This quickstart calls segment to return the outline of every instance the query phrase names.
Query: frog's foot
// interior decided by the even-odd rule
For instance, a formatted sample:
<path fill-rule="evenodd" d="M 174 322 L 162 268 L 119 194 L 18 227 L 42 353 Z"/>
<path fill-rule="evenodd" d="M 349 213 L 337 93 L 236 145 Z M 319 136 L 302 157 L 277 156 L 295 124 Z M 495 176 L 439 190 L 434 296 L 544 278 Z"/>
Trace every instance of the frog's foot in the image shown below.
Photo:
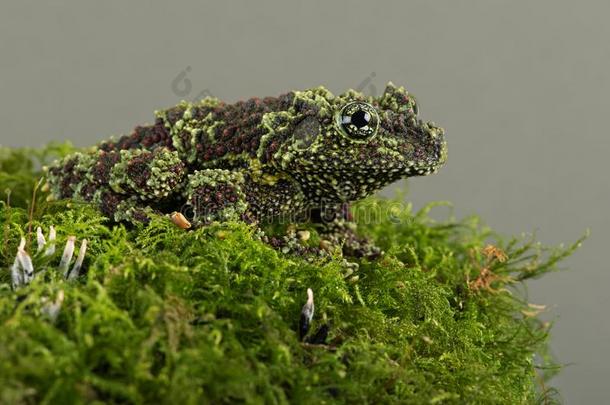
<path fill-rule="evenodd" d="M 15 289 L 28 284 L 33 280 L 36 275 L 42 273 L 43 270 L 36 272 L 34 266 L 32 256 L 26 252 L 25 248 L 26 244 L 25 238 L 22 238 L 17 250 L 17 254 L 11 269 L 12 286 Z M 83 239 L 76 259 L 71 268 L 70 265 L 74 255 L 76 236 L 69 236 L 64 248 L 63 254 L 57 270 L 62 274 L 65 279 L 71 280 L 76 278 L 80 275 L 87 248 L 87 240 Z M 37 227 L 37 250 L 33 258 L 52 256 L 55 252 L 56 234 L 54 227 L 51 225 L 48 235 L 48 241 L 44 236 L 41 228 Z"/>
<path fill-rule="evenodd" d="M 215 221 L 223 222 L 241 220 L 247 222 L 255 222 L 248 214 L 248 205 L 246 201 L 246 196 L 243 190 L 244 178 L 243 173 L 219 169 L 207 169 L 205 170 L 197 171 L 190 175 L 186 195 L 187 202 L 183 211 L 185 217 L 191 219 L 194 226 L 207 225 Z"/>
<path fill-rule="evenodd" d="M 311 232 L 305 229 L 297 230 L 296 225 L 292 224 L 280 233 L 274 232 L 267 234 L 261 229 L 259 236 L 262 241 L 277 250 L 285 254 L 289 254 L 299 256 L 308 261 L 314 261 L 326 257 L 330 257 L 329 252 L 310 242 Z"/>
<path fill-rule="evenodd" d="M 341 273 L 344 278 L 349 278 L 351 282 L 357 280 L 359 276 L 355 273 L 359 268 L 359 264 L 344 256 L 343 250 L 341 244 L 337 241 L 334 243 L 326 239 L 320 239 L 316 238 L 312 240 L 312 234 L 310 230 L 304 229 L 299 230 L 295 224 L 291 224 L 286 229 L 284 233 L 279 234 L 275 233 L 267 234 L 261 229 L 257 235 L 263 242 L 284 254 L 295 255 L 309 262 L 315 262 L 326 261 L 334 258 L 340 261 L 341 269 Z"/>
<path fill-rule="evenodd" d="M 326 247 L 341 246 L 344 256 L 350 257 L 374 259 L 383 254 L 382 250 L 374 244 L 372 240 L 366 237 L 359 235 L 357 231 L 357 225 L 353 220 L 347 204 L 341 204 L 341 205 L 329 208 L 325 207 L 313 215 L 313 220 L 319 224 L 319 233 Z"/>
<path fill-rule="evenodd" d="M 331 241 L 331 243 L 341 244 L 344 256 L 362 258 L 374 259 L 383 254 L 382 250 L 369 238 L 362 236 L 357 233 L 357 226 L 354 222 L 350 222 L 345 220 L 336 220 L 326 228 L 326 238 Z"/>

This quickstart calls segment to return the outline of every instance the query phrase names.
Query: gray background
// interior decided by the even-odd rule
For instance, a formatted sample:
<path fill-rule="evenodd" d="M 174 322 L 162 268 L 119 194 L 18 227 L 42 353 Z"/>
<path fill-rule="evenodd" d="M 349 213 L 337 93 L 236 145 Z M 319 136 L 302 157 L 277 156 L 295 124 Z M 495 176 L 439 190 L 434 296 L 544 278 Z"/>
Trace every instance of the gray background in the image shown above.
<path fill-rule="evenodd" d="M 607 265 L 610 192 L 606 159 L 610 152 L 606 122 L 610 113 L 610 47 L 609 2 L 600 1 L 518 1 L 300 2 L 226 2 L 208 5 L 201 2 L 43 2 L 3 0 L 0 6 L 0 143 L 10 146 L 39 146 L 48 141 L 70 139 L 79 146 L 89 145 L 111 134 L 127 133 L 136 124 L 152 121 L 152 111 L 201 94 L 212 94 L 228 101 L 254 96 L 276 95 L 284 91 L 324 84 L 334 92 L 361 86 L 366 92 L 379 94 L 388 80 L 405 86 L 418 97 L 422 116 L 446 128 L 450 144 L 448 165 L 436 176 L 411 180 L 409 197 L 417 207 L 430 200 L 451 200 L 459 216 L 477 213 L 504 235 L 538 230 L 538 238 L 549 244 L 573 241 L 590 227 L 592 235 L 581 250 L 564 264 L 571 268 L 530 284 L 531 302 L 551 305 L 550 319 L 555 320 L 553 348 L 561 362 L 570 364 L 555 381 L 568 404 L 603 403 L 607 398 L 610 359 L 610 327 L 607 313 L 610 276 Z M 185 79 L 172 89 L 172 81 L 189 66 Z"/>

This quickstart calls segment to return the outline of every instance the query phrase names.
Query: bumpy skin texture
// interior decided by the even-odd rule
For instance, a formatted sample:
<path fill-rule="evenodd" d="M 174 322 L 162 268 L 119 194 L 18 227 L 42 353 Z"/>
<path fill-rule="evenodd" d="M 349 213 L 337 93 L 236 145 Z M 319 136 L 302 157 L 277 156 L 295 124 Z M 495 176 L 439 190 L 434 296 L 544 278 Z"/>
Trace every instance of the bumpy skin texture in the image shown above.
<path fill-rule="evenodd" d="M 255 98 L 230 104 L 209 97 L 195 103 L 182 102 L 173 108 L 156 112 L 154 125 L 136 127 L 130 135 L 102 143 L 91 152 L 72 154 L 48 169 L 48 180 L 53 196 L 93 202 L 109 217 L 117 221 L 146 222 L 152 212 L 162 213 L 183 210 L 197 227 L 216 221 L 239 220 L 257 222 L 303 213 L 309 210 L 334 210 L 338 213 L 331 222 L 334 236 L 338 235 L 337 228 L 353 229 L 345 225 L 344 204 L 361 198 L 401 178 L 435 173 L 447 158 L 443 129 L 418 119 L 415 99 L 403 88 L 389 83 L 381 97 L 369 97 L 351 89 L 336 97 L 323 87 L 288 92 L 277 97 Z M 344 240 L 358 239 L 349 234 Z"/>

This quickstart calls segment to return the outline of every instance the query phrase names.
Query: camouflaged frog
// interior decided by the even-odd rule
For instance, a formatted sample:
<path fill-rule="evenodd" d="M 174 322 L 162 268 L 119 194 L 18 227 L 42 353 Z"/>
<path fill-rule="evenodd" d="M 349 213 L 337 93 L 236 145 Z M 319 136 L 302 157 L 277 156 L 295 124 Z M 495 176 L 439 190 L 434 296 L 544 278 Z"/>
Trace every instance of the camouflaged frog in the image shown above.
<path fill-rule="evenodd" d="M 347 253 L 357 255 L 374 254 L 366 241 L 358 237 L 350 223 L 346 203 L 360 199 L 401 178 L 434 173 L 446 161 L 446 146 L 443 129 L 419 119 L 416 101 L 405 89 L 389 83 L 380 97 L 369 97 L 351 89 L 337 97 L 323 87 L 285 93 L 277 97 L 255 98 L 230 104 L 209 97 L 195 103 L 183 102 L 174 107 L 156 112 L 155 124 L 136 127 L 130 135 L 104 142 L 90 152 L 69 155 L 48 169 L 48 182 L 53 197 L 76 199 L 96 204 L 106 216 L 116 221 L 147 222 L 151 214 L 179 211 L 196 227 L 219 221 L 238 220 L 257 223 L 308 213 L 311 221 L 327 222 L 328 239 L 343 244 Z"/>

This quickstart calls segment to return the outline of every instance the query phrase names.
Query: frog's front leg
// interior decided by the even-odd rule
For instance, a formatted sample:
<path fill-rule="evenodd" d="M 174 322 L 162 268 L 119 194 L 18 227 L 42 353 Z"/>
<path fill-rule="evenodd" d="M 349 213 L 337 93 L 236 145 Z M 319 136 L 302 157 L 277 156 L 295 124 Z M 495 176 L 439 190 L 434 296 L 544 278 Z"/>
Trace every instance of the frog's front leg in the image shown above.
<path fill-rule="evenodd" d="M 220 169 L 207 169 L 194 172 L 188 176 L 188 183 L 185 194 L 186 199 L 185 212 L 186 216 L 191 219 L 195 227 L 206 225 L 216 221 L 222 222 L 244 220 L 252 223 L 247 214 L 248 205 L 244 190 L 245 182 L 244 174 L 239 171 L 232 171 Z"/>
<path fill-rule="evenodd" d="M 382 254 L 381 249 L 370 239 L 359 234 L 357 229 L 357 225 L 354 221 L 347 202 L 342 204 L 324 204 L 319 208 L 312 211 L 312 221 L 318 224 L 319 233 L 321 238 L 326 241 L 335 246 L 341 246 L 344 255 L 350 257 L 358 257 L 375 258 Z"/>

